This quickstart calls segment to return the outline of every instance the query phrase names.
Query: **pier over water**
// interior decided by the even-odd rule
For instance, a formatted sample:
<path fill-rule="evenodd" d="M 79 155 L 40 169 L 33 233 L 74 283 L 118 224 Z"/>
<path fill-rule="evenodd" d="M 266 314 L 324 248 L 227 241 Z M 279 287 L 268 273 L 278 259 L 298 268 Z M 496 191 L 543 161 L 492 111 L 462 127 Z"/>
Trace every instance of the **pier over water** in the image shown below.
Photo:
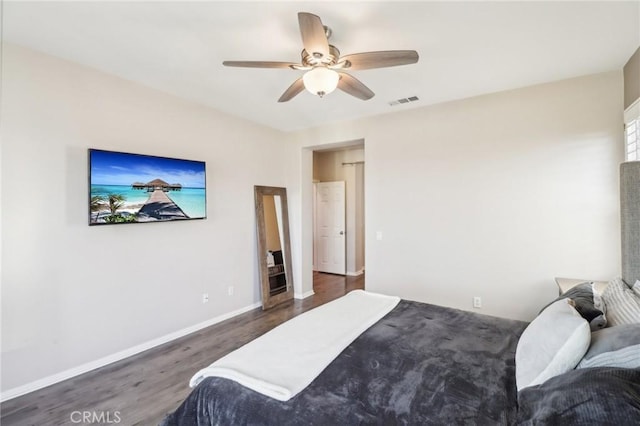
<path fill-rule="evenodd" d="M 162 188 L 156 188 L 150 195 L 148 199 L 138 212 L 138 221 L 159 220 L 188 219 L 189 217 L 167 194 Z"/>

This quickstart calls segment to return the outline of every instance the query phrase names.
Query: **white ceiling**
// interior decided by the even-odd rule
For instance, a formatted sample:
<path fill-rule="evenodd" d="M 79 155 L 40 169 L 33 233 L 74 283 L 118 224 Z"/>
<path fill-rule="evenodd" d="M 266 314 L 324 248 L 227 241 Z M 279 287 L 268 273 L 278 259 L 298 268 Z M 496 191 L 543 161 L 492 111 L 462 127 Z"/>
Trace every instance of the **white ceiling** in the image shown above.
<path fill-rule="evenodd" d="M 275 128 L 288 131 L 427 105 L 582 75 L 620 69 L 640 44 L 640 0 L 623 2 L 600 1 L 576 2 L 401 2 L 397 1 L 341 2 L 202 1 L 198 2 L 40 2 L 4 1 L 3 32 L 5 40 L 90 66 L 151 87 Z M 382 69 L 351 72 L 377 94 L 372 100 L 363 101 L 338 91 L 321 99 L 304 91 L 288 103 L 276 103 L 281 94 L 303 72 L 283 69 L 248 69 L 223 67 L 222 60 L 262 60 L 299 62 L 302 45 L 297 20 L 298 11 L 314 12 L 334 31 L 330 41 L 345 54 L 377 50 L 414 49 L 421 55 L 418 64 Z M 389 101 L 416 95 L 421 99 L 417 102 L 391 107 Z"/>

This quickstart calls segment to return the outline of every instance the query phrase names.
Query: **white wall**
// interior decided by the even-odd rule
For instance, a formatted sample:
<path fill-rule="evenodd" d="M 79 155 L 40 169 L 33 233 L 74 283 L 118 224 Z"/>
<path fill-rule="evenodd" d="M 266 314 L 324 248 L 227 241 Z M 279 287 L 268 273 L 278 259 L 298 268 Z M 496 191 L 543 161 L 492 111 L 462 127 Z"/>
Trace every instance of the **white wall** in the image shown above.
<path fill-rule="evenodd" d="M 5 45 L 2 93 L 2 396 L 35 384 L 46 384 L 48 377 L 64 378 L 62 373 L 221 316 L 254 306 L 260 300 L 256 259 L 253 185 L 285 186 L 288 166 L 293 161 L 280 132 L 244 121 L 100 72 L 15 46 Z M 207 161 L 207 219 L 187 222 L 88 227 L 87 151 L 89 147 Z M 210 303 L 202 304 L 203 292 L 209 293 Z M 234 296 L 227 296 L 227 286 L 235 286 Z"/>
<path fill-rule="evenodd" d="M 301 235 L 310 227 L 310 194 L 311 164 L 308 153 L 318 146 L 364 138 L 366 166 L 366 289 L 407 298 L 470 310 L 473 296 L 482 296 L 484 306 L 479 312 L 513 318 L 531 319 L 543 305 L 557 295 L 554 276 L 608 279 L 620 273 L 620 237 L 618 187 L 618 166 L 622 159 L 622 72 L 616 71 L 510 91 L 309 130 L 289 136 L 301 149 L 299 219 L 294 225 Z M 300 272 L 304 291 L 310 284 L 310 262 L 303 258 Z M 309 256 L 308 241 L 300 240 L 302 256 Z M 381 241 L 375 240 L 376 230 L 384 233 Z"/>

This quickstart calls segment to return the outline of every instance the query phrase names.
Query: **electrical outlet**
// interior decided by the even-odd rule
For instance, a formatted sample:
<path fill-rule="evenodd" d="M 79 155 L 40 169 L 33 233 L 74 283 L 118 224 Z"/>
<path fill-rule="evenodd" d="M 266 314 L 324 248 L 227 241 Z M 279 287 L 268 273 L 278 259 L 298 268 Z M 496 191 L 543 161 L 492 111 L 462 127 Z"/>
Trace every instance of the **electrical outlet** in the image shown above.
<path fill-rule="evenodd" d="M 473 298 L 473 307 L 476 308 L 481 308 L 482 306 L 482 302 L 481 297 L 477 296 L 476 296 L 474 297 Z"/>
<path fill-rule="evenodd" d="M 203 304 L 208 303 L 209 299 L 209 297 L 208 293 L 203 293 L 202 298 L 202 302 Z"/>
<path fill-rule="evenodd" d="M 234 294 L 234 286 L 228 286 L 228 296 L 233 296 Z"/>

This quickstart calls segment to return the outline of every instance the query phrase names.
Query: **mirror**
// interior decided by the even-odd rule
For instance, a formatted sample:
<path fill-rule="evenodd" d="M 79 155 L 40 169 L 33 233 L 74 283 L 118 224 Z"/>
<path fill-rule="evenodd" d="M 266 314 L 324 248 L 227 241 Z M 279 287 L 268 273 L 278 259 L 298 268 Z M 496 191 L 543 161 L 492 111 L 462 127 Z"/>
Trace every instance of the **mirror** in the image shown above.
<path fill-rule="evenodd" d="M 263 311 L 280 303 L 293 298 L 293 282 L 292 275 L 287 201 L 286 188 L 259 186 L 255 186 L 255 205 L 258 253 L 258 262 L 260 270 L 260 275 Z"/>

